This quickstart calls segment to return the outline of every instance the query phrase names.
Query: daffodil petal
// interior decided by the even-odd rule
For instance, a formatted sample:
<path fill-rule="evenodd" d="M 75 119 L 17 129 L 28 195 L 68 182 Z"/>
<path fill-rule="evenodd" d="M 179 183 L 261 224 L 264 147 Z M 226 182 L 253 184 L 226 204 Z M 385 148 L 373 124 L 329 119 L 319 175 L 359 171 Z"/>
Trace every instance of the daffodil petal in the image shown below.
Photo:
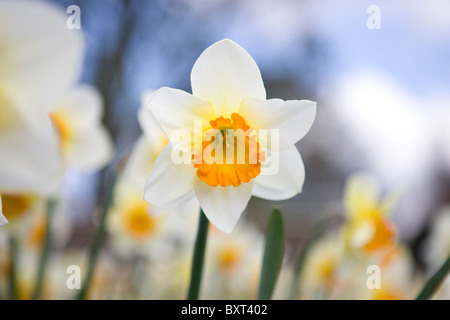
<path fill-rule="evenodd" d="M 79 76 L 81 58 L 83 46 L 82 34 L 74 30 L 69 30 L 66 26 L 67 15 L 56 6 L 44 2 L 24 1 L 6 1 L 0 3 L 0 45 L 2 49 L 0 53 L 0 82 L 4 82 L 16 87 L 24 93 L 30 96 L 34 103 L 34 107 L 42 107 L 42 110 L 47 111 L 56 104 L 66 90 Z"/>
<path fill-rule="evenodd" d="M 5 95 L 0 93 L 0 103 L 2 110 L 0 128 L 0 186 L 4 191 L 19 192 L 34 192 L 40 194 L 48 194 L 53 192 L 61 185 L 63 174 L 63 164 L 59 151 L 57 138 L 52 129 L 47 114 L 37 108 L 33 108 L 33 104 L 22 95 Z"/>
<path fill-rule="evenodd" d="M 148 145 L 152 148 L 159 153 L 163 148 L 167 142 L 167 139 L 158 124 L 152 116 L 149 110 L 145 107 L 141 107 L 138 111 L 138 120 L 141 128 L 145 136 L 148 141 Z"/>
<path fill-rule="evenodd" d="M 157 159 L 149 176 L 145 185 L 144 200 L 156 206 L 163 207 L 169 207 L 178 205 L 196 196 L 193 190 L 193 181 L 196 170 L 191 164 L 176 164 L 172 162 L 171 154 L 173 148 L 171 144 L 167 144 Z"/>
<path fill-rule="evenodd" d="M 344 205 L 348 214 L 350 219 L 362 219 L 366 217 L 366 215 L 371 214 L 374 210 L 378 208 L 378 204 L 380 192 L 380 187 L 376 178 L 372 174 L 363 172 L 353 174 L 349 177 L 344 190 Z"/>
<path fill-rule="evenodd" d="M 194 64 L 191 74 L 191 79 L 192 91 L 194 95 L 213 104 L 217 117 L 221 116 L 228 117 L 233 113 L 237 111 L 242 100 L 246 97 L 250 97 L 262 99 L 266 99 L 266 93 L 260 71 L 257 65 L 249 53 L 237 44 L 229 39 L 225 39 L 212 45 L 203 52 Z"/>
<path fill-rule="evenodd" d="M 146 136 L 142 135 L 137 141 L 134 146 L 123 173 L 122 177 L 137 187 L 141 190 L 144 188 L 147 177 L 148 177 L 159 154 L 159 149 L 157 152 L 151 142 L 148 140 Z"/>
<path fill-rule="evenodd" d="M 80 132 L 74 136 L 65 148 L 64 154 L 67 165 L 75 169 L 87 172 L 93 172 L 100 169 L 110 162 L 114 152 L 113 143 L 109 134 L 104 126 L 98 126 L 86 132 Z"/>
<path fill-rule="evenodd" d="M 242 213 L 245 209 L 252 195 L 253 181 L 247 183 L 243 183 L 238 187 L 231 186 L 225 187 L 212 187 L 202 181 L 195 175 L 194 184 L 195 193 L 199 201 L 201 207 L 206 216 L 212 224 L 225 233 L 231 233 L 233 230 Z"/>
<path fill-rule="evenodd" d="M 86 85 L 81 85 L 68 92 L 60 102 L 58 106 L 54 109 L 57 113 L 61 113 L 68 122 L 70 122 L 70 126 L 76 130 L 81 131 L 89 130 L 97 126 L 101 123 L 101 119 L 103 115 L 103 100 L 98 90 L 94 87 Z"/>
<path fill-rule="evenodd" d="M 279 99 L 262 100 L 260 99 L 247 98 L 242 103 L 239 109 L 239 114 L 243 116 L 251 127 L 257 129 L 267 129 L 268 137 L 268 148 L 276 148 L 273 144 L 278 141 L 271 143 L 272 129 L 278 130 L 279 136 L 279 150 L 283 150 L 293 146 L 297 142 L 305 136 L 310 129 L 315 119 L 316 113 L 316 103 L 308 100 L 290 100 L 286 101 Z"/>
<path fill-rule="evenodd" d="M 214 110 L 209 102 L 200 99 L 188 93 L 181 90 L 164 87 L 154 92 L 151 98 L 147 103 L 147 107 L 163 130 L 166 136 L 174 145 L 179 143 L 176 134 L 179 130 L 185 130 L 189 135 L 192 140 L 194 133 L 194 126 L 197 121 L 203 127 L 208 127 L 210 119 L 215 119 Z"/>
<path fill-rule="evenodd" d="M 279 162 L 278 172 L 273 175 L 269 175 L 259 174 L 254 180 L 253 195 L 264 199 L 273 200 L 283 200 L 291 198 L 301 192 L 305 178 L 305 169 L 300 154 L 294 145 L 290 148 L 283 151 L 279 152 L 278 156 Z"/>

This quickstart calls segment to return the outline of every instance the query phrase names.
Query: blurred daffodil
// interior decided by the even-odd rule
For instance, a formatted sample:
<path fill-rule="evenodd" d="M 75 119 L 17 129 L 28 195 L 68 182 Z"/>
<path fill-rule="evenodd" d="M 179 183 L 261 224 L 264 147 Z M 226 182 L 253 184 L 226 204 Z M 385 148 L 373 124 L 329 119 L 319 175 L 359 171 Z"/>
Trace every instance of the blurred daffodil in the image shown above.
<path fill-rule="evenodd" d="M 163 150 L 152 170 L 146 184 L 144 197 L 148 202 L 161 207 L 173 206 L 196 197 L 209 221 L 223 232 L 231 233 L 252 195 L 271 200 L 280 200 L 290 198 L 301 192 L 304 180 L 304 168 L 302 160 L 294 144 L 306 135 L 316 116 L 316 103 L 311 101 L 285 101 L 278 99 L 266 100 L 266 93 L 259 69 L 250 55 L 242 48 L 231 40 L 226 39 L 218 42 L 206 49 L 197 60 L 191 72 L 192 95 L 183 91 L 169 88 L 162 88 L 154 92 L 148 103 L 148 108 L 164 132 L 170 142 Z M 262 174 L 263 168 L 267 163 L 269 156 L 278 156 L 279 160 L 274 172 Z M 188 156 L 188 163 L 177 164 L 172 159 L 173 155 L 181 151 Z M 217 161 L 209 161 L 208 152 L 212 147 L 222 151 L 223 158 L 219 156 Z M 260 136 L 260 129 L 267 130 L 267 141 Z M 180 130 L 189 134 L 191 139 L 180 138 Z M 238 130 L 244 134 L 239 139 Z M 197 130 L 195 124 L 200 124 Z"/>
<path fill-rule="evenodd" d="M 190 223 L 193 231 L 195 224 L 194 220 L 189 221 L 198 211 L 198 205 L 192 201 L 180 206 L 173 208 L 158 208 L 149 204 L 142 199 L 142 190 L 136 188 L 126 180 L 121 179 L 116 188 L 114 200 L 107 222 L 107 228 L 112 238 L 112 243 L 117 253 L 123 256 L 132 256 L 136 254 L 152 258 L 158 258 L 162 259 L 169 256 L 173 253 L 175 243 L 179 242 L 183 243 L 188 240 L 182 236 L 187 234 L 180 231 L 186 229 Z"/>
<path fill-rule="evenodd" d="M 111 160 L 113 153 L 113 148 L 111 139 L 105 127 L 101 124 L 101 120 L 103 113 L 103 104 L 102 99 L 97 89 L 86 85 L 80 85 L 67 93 L 57 105 L 58 107 L 51 109 L 49 113 L 53 126 L 57 133 L 59 144 L 59 149 L 61 152 L 65 163 L 68 167 L 84 171 L 96 171 L 105 165 Z"/>
<path fill-rule="evenodd" d="M 327 294 L 330 294 L 340 283 L 339 276 L 340 278 L 339 272 L 343 265 L 344 251 L 344 243 L 340 234 L 331 234 L 321 239 L 317 242 L 313 244 L 309 250 L 305 261 L 304 270 L 301 277 L 302 298 L 312 299 L 313 298 L 323 297 Z"/>
<path fill-rule="evenodd" d="M 39 1 L 1 1 L 0 6 L 0 153 L 0 186 L 2 190 L 44 193 L 52 192 L 61 182 L 63 169 L 58 150 L 57 140 L 52 131 L 48 118 L 47 111 L 62 97 L 69 86 L 78 75 L 79 62 L 83 41 L 80 33 L 68 31 L 65 24 L 66 18 L 64 13 L 53 6 Z"/>
<path fill-rule="evenodd" d="M 347 216 L 347 221 L 345 229 L 345 233 L 348 245 L 353 248 L 357 248 L 367 253 L 373 253 L 381 249 L 390 249 L 396 242 L 396 230 L 395 226 L 388 216 L 399 197 L 399 193 L 393 193 L 385 198 L 380 200 L 380 186 L 375 177 L 368 173 L 356 173 L 349 177 L 344 192 L 344 204 Z"/>
<path fill-rule="evenodd" d="M 262 234 L 248 223 L 238 225 L 232 236 L 219 231 L 215 226 L 210 226 L 209 240 L 205 274 L 207 280 L 205 296 L 216 299 L 228 299 L 232 298 L 243 299 L 252 299 L 256 295 L 261 265 L 261 253 L 263 250 L 263 239 Z"/>

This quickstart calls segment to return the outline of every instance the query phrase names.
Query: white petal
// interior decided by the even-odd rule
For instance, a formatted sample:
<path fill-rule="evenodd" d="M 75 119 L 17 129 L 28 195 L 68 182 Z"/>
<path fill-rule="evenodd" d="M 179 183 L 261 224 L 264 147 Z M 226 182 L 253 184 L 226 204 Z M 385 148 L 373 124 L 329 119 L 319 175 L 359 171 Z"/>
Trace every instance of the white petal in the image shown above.
<path fill-rule="evenodd" d="M 103 115 L 103 100 L 99 91 L 94 87 L 86 85 L 80 85 L 67 93 L 57 106 L 56 104 L 54 111 L 61 114 L 70 122 L 70 126 L 79 131 L 89 130 L 97 126 L 101 123 L 101 119 Z"/>
<path fill-rule="evenodd" d="M 243 183 L 238 187 L 231 186 L 225 187 L 212 187 L 195 176 L 194 185 L 195 193 L 202 209 L 209 221 L 219 229 L 226 233 L 231 233 L 233 230 L 242 213 L 245 209 L 252 195 L 253 181 L 247 183 Z"/>
<path fill-rule="evenodd" d="M 8 222 L 7 220 L 2 213 L 2 208 L 1 195 L 0 197 L 0 226 L 7 224 Z"/>
<path fill-rule="evenodd" d="M 295 146 L 278 153 L 279 161 L 279 165 L 278 172 L 273 175 L 267 175 L 259 174 L 254 180 L 253 195 L 262 198 L 270 200 L 283 200 L 291 198 L 301 192 L 305 178 L 305 171 L 302 159 L 298 151 Z"/>
<path fill-rule="evenodd" d="M 57 7 L 44 2 L 24 1 L 6 1 L 0 3 L 0 55 L 1 66 L 0 81 L 5 82 L 18 88 L 24 93 L 28 94 L 34 102 L 34 107 L 40 106 L 48 111 L 62 96 L 65 91 L 78 77 L 83 44 L 82 34 L 75 30 L 69 30 L 66 26 L 67 16 L 64 11 Z"/>
<path fill-rule="evenodd" d="M 160 127 L 153 117 L 148 109 L 142 106 L 138 111 L 138 120 L 141 128 L 145 136 L 148 141 L 148 145 L 152 148 L 159 153 L 163 148 L 167 142 L 167 139 Z"/>
<path fill-rule="evenodd" d="M 0 128 L 0 187 L 4 190 L 14 192 L 34 192 L 40 194 L 47 194 L 55 191 L 60 185 L 64 172 L 57 139 L 52 129 L 47 114 L 39 109 L 33 108 L 33 104 L 25 99 L 23 95 L 8 95 L 2 94 L 0 98 L 0 103 L 2 110 Z"/>
<path fill-rule="evenodd" d="M 135 144 L 132 151 L 131 155 L 127 161 L 126 166 L 122 175 L 123 179 L 127 180 L 141 190 L 143 190 L 145 185 L 146 179 L 150 174 L 154 164 L 159 154 L 159 150 L 157 153 L 154 147 L 146 137 L 142 135 Z"/>
<path fill-rule="evenodd" d="M 68 144 L 64 152 L 65 160 L 68 166 L 74 169 L 89 172 L 93 172 L 99 170 L 110 162 L 113 156 L 114 150 L 112 141 L 110 136 L 106 129 L 102 126 L 99 126 L 88 131 L 82 132 L 78 132 Z"/>
<path fill-rule="evenodd" d="M 353 173 L 348 179 L 344 191 L 344 204 L 350 219 L 356 219 L 372 212 L 378 206 L 380 191 L 380 186 L 375 176 L 366 172 Z"/>
<path fill-rule="evenodd" d="M 157 159 L 149 176 L 145 185 L 144 200 L 156 206 L 163 207 L 169 207 L 177 205 L 189 200 L 195 196 L 193 189 L 193 180 L 196 170 L 192 164 L 181 164 L 177 165 L 173 163 L 171 158 L 172 146 L 171 144 L 167 144 Z"/>
<path fill-rule="evenodd" d="M 225 39 L 212 45 L 203 52 L 194 64 L 191 74 L 191 79 L 192 91 L 195 96 L 212 103 L 216 112 L 217 116 L 229 117 L 232 113 L 237 111 L 242 100 L 247 97 L 266 99 L 266 93 L 259 69 L 252 57 L 241 47 L 229 39 Z"/>
<path fill-rule="evenodd" d="M 279 133 L 279 150 L 283 150 L 292 146 L 298 141 L 303 138 L 310 129 L 314 121 L 316 114 L 316 103 L 308 100 L 294 100 L 284 101 L 280 99 L 261 100 L 259 99 L 245 99 L 239 109 L 239 113 L 253 129 L 268 129 L 268 142 L 271 142 L 271 129 L 276 129 Z"/>
<path fill-rule="evenodd" d="M 209 102 L 204 101 L 180 90 L 168 88 L 165 87 L 155 91 L 148 103 L 147 107 L 163 130 L 166 136 L 173 144 L 179 143 L 174 136 L 174 132 L 178 130 L 186 130 L 192 137 L 194 133 L 194 125 L 197 120 L 204 127 L 210 126 L 209 121 L 215 118 L 214 110 Z"/>

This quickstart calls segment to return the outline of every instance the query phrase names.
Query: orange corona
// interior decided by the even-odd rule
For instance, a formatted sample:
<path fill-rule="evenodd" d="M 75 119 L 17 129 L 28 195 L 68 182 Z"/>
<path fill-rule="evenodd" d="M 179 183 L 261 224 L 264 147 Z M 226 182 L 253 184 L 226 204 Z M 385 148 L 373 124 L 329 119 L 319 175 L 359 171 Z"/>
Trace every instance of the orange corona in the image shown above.
<path fill-rule="evenodd" d="M 232 185 L 236 187 L 241 185 L 242 182 L 247 183 L 259 175 L 261 171 L 261 162 L 265 162 L 265 153 L 261 151 L 256 135 L 252 129 L 246 122 L 244 118 L 237 113 L 233 113 L 229 119 L 222 116 L 210 121 L 211 129 L 216 129 L 206 131 L 203 136 L 202 150 L 195 150 L 193 155 L 194 163 L 194 167 L 197 168 L 197 177 L 212 187 L 220 186 L 225 187 Z M 219 149 L 223 149 L 223 158 L 221 163 L 205 161 L 205 151 L 213 142 L 217 148 L 212 151 L 212 156 L 215 157 L 215 150 Z M 240 158 L 239 137 L 229 132 L 237 132 L 240 130 L 244 134 L 245 148 L 245 158 L 238 162 Z M 211 132 L 217 132 L 218 129 L 221 134 L 213 137 L 211 142 Z M 232 161 L 226 155 L 233 155 Z"/>

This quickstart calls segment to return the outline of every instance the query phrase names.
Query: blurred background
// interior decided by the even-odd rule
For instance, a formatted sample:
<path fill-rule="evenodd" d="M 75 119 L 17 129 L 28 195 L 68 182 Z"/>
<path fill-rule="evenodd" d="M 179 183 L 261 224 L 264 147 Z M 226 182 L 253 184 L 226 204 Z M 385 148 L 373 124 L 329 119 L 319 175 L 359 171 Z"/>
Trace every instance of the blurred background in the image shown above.
<path fill-rule="evenodd" d="M 190 92 L 190 70 L 202 51 L 218 40 L 230 38 L 248 51 L 260 68 L 269 98 L 314 100 L 318 102 L 317 118 L 310 132 L 297 145 L 305 164 L 306 178 L 302 193 L 287 201 L 274 202 L 253 198 L 245 214 L 257 233 L 264 230 L 270 213 L 275 206 L 281 208 L 286 222 L 287 264 L 294 263 L 317 221 L 328 218 L 329 229 L 337 228 L 344 221 L 343 191 L 348 175 L 358 171 L 369 171 L 378 178 L 384 194 L 400 189 L 402 195 L 392 214 L 399 238 L 411 251 L 412 269 L 427 275 L 426 246 L 433 228 L 433 222 L 450 203 L 450 55 L 450 3 L 445 0 L 396 2 L 390 1 L 308 1 L 286 0 L 282 1 L 170 0 L 95 0 L 48 0 L 63 11 L 72 4 L 81 8 L 81 29 L 86 41 L 81 81 L 99 89 L 105 104 L 104 122 L 115 142 L 115 162 L 122 161 L 131 151 L 141 132 L 136 115 L 144 93 L 166 86 Z M 73 170 L 67 173 L 64 191 L 66 204 L 73 223 L 71 234 L 63 246 L 66 251 L 89 247 L 92 241 L 95 228 L 93 214 L 103 191 L 105 170 L 95 174 L 83 174 Z M 379 8 L 380 28 L 370 29 L 367 23 L 374 12 L 367 10 L 373 4 Z M 186 263 L 189 270 L 189 255 Z"/>

